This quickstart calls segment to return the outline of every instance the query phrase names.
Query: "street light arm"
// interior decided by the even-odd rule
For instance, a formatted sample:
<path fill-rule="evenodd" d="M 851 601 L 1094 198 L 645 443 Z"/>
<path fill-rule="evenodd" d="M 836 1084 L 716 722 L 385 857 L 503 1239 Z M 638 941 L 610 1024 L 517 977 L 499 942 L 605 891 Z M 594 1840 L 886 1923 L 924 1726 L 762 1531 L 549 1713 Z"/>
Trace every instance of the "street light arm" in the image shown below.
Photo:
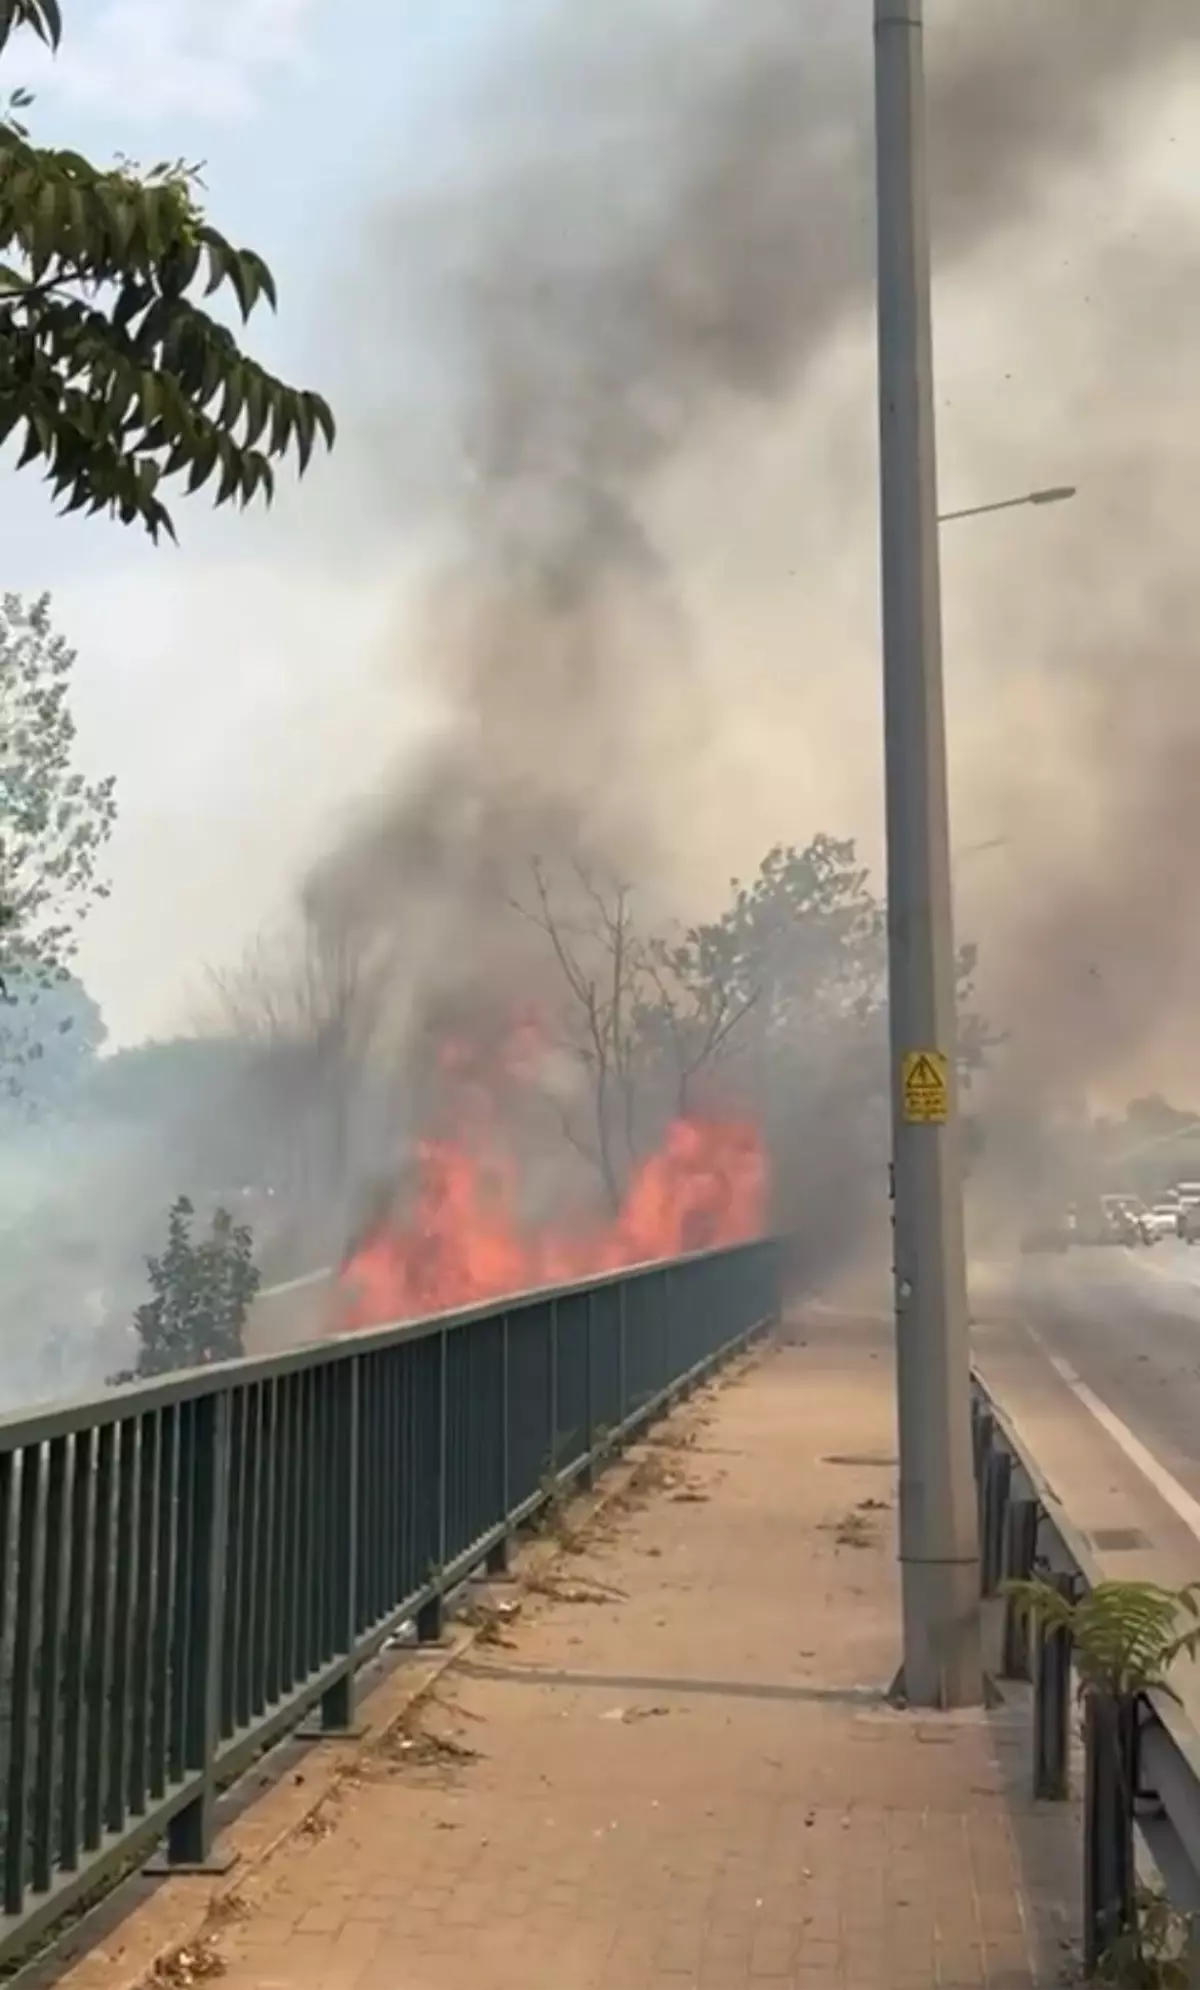
<path fill-rule="evenodd" d="M 1077 486 L 1060 486 L 1037 490 L 1014 497 L 940 514 L 937 521 L 939 525 L 965 518 L 988 514 L 1014 508 L 1046 505 L 1068 501 L 1077 494 Z"/>

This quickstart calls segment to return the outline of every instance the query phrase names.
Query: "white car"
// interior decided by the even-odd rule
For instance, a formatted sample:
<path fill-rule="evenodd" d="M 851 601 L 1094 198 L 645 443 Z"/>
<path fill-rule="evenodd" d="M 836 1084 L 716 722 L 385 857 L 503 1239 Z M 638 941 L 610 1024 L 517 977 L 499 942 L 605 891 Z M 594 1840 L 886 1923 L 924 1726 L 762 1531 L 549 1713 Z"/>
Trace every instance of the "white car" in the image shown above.
<path fill-rule="evenodd" d="M 1178 1233 L 1178 1205 L 1174 1202 L 1161 1202 L 1152 1206 L 1145 1214 L 1147 1232 L 1152 1234 L 1155 1240 L 1165 1237 L 1175 1237 Z"/>
<path fill-rule="evenodd" d="M 1179 1184 L 1177 1210 L 1177 1231 L 1180 1238 L 1190 1245 L 1200 1241 L 1200 1184 L 1188 1182 Z"/>

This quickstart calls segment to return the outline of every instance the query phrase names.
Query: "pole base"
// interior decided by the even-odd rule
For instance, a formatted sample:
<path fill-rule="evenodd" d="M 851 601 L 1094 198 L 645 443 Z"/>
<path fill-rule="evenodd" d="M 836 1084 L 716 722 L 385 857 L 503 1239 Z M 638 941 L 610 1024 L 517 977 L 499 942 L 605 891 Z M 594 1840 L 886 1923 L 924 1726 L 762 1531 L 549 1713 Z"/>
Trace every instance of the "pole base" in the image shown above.
<path fill-rule="evenodd" d="M 900 1665 L 884 1696 L 889 1705 L 899 1711 L 905 1710 L 917 1703 L 911 1701 L 906 1690 L 904 1665 Z M 984 1672 L 982 1676 L 982 1702 L 966 1704 L 981 1704 L 985 1710 L 992 1711 L 1005 1704 L 1002 1691 L 990 1674 Z M 948 1711 L 949 1707 L 939 1706 L 936 1711 Z"/>
<path fill-rule="evenodd" d="M 974 1557 L 957 1561 L 903 1561 L 902 1566 L 903 1624 L 903 1660 L 901 1672 L 905 1705 L 945 1711 L 990 1705 L 982 1655 L 982 1633 L 978 1562 Z"/>

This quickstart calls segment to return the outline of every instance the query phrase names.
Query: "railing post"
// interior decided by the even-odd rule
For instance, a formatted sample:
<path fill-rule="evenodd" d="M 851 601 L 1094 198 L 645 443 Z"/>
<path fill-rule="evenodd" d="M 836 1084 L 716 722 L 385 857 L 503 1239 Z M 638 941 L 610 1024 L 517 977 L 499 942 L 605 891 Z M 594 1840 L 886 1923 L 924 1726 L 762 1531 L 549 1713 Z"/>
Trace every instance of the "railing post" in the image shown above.
<path fill-rule="evenodd" d="M 506 1521 L 511 1507 L 510 1474 L 510 1337 L 509 1314 L 502 1315 L 501 1372 L 499 1399 L 499 1425 L 497 1505 L 500 1514 Z M 489 1548 L 486 1559 L 486 1574 L 498 1577 L 508 1572 L 510 1557 L 510 1542 L 507 1531 Z"/>
<path fill-rule="evenodd" d="M 548 1400 L 547 1409 L 548 1431 L 548 1473 L 552 1482 L 557 1476 L 558 1446 L 559 1427 L 558 1422 L 558 1309 L 556 1300 L 551 1298 L 546 1309 L 548 1324 Z"/>
<path fill-rule="evenodd" d="M 333 1589 L 333 1629 L 336 1649 L 344 1651 L 349 1661 L 346 1671 L 326 1691 L 320 1702 L 320 1732 L 326 1736 L 354 1734 L 356 1681 L 354 1656 L 357 1639 L 357 1588 L 359 1552 L 358 1497 L 360 1438 L 361 1362 L 352 1356 L 341 1364 L 334 1377 L 336 1392 L 330 1493 L 335 1503 L 333 1522 L 325 1537 L 335 1556 L 335 1565 L 328 1573 Z"/>
<path fill-rule="evenodd" d="M 1037 1500 L 1027 1497 L 1009 1503 L 1005 1536 L 1004 1574 L 1007 1579 L 1026 1581 L 1032 1576 L 1036 1558 L 1039 1517 Z M 1001 1666 L 1001 1677 L 1013 1680 L 1028 1680 L 1030 1676 L 1030 1646 L 1028 1613 L 1009 1596 L 1005 1601 Z"/>
<path fill-rule="evenodd" d="M 1035 1642 L 1034 1687 L 1034 1760 L 1033 1793 L 1036 1800 L 1065 1801 L 1069 1794 L 1070 1718 L 1073 1640 L 1068 1628 L 1052 1628 L 1039 1616 Z M 1078 1589 L 1074 1575 L 1053 1571 L 1044 1579 L 1068 1601 L 1073 1601 Z"/>
<path fill-rule="evenodd" d="M 172 1871 L 225 1871 L 233 1859 L 212 1860 L 217 1792 L 215 1762 L 220 1740 L 221 1655 L 224 1641 L 229 1464 L 229 1394 L 222 1390 L 194 1399 L 186 1415 L 180 1465 L 191 1475 L 193 1527 L 190 1566 L 179 1571 L 186 1590 L 182 1605 L 186 1615 L 189 1658 L 183 1731 L 185 1771 L 202 1771 L 203 1781 L 199 1794 L 173 1817 L 168 1827 L 165 1865 Z"/>
<path fill-rule="evenodd" d="M 447 1331 L 444 1327 L 437 1336 L 438 1354 L 438 1435 L 436 1457 L 436 1549 L 435 1572 L 438 1587 L 417 1612 L 416 1629 L 419 1644 L 435 1644 L 441 1640 L 445 1626 L 445 1598 L 441 1586 L 444 1576 L 447 1538 L 448 1448 L 448 1403 L 449 1369 Z"/>
<path fill-rule="evenodd" d="M 27 1787 L 33 1725 L 35 1659 L 36 1579 L 41 1492 L 41 1465 L 37 1450 L 28 1446 L 21 1455 L 16 1567 L 11 1569 L 6 1541 L 3 1582 L 12 1587 L 15 1606 L 12 1660 L 8 1778 L 3 1880 L 4 1913 L 20 1915 L 25 1903 L 29 1819 Z"/>
<path fill-rule="evenodd" d="M 661 1352 L 661 1372 L 652 1393 L 665 1399 L 668 1408 L 674 1396 L 674 1385 L 677 1372 L 673 1346 L 671 1307 L 672 1285 L 671 1266 L 667 1263 L 663 1265 L 658 1282 L 658 1310 L 662 1325 L 657 1341 Z"/>
<path fill-rule="evenodd" d="M 595 1473 L 593 1455 L 594 1436 L 593 1423 L 593 1385 L 592 1381 L 594 1293 L 590 1288 L 586 1293 L 584 1307 L 584 1463 L 577 1477 L 577 1483 L 581 1489 L 589 1489 L 594 1485 Z"/>
<path fill-rule="evenodd" d="M 1133 1830 L 1137 1769 L 1136 1703 L 1128 1698 L 1091 1691 L 1084 1703 L 1085 1789 L 1084 1959 L 1087 1976 L 1092 1977 L 1120 1935 L 1132 1926 L 1136 1910 Z"/>
<path fill-rule="evenodd" d="M 627 1277 L 622 1277 L 618 1286 L 619 1305 L 618 1314 L 618 1427 L 623 1426 L 629 1414 L 628 1398 L 627 1325 L 627 1296 L 628 1282 Z"/>

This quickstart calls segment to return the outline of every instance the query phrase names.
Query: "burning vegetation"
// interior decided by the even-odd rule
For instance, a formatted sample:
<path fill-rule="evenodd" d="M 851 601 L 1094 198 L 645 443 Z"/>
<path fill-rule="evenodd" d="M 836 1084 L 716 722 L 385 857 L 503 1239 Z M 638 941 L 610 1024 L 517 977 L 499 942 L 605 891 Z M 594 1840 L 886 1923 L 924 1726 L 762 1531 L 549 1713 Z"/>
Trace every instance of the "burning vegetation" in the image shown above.
<path fill-rule="evenodd" d="M 419 1142 L 414 1185 L 369 1231 L 343 1267 L 341 1325 L 344 1331 L 382 1325 L 540 1286 L 570 1282 L 609 1270 L 749 1239 L 763 1228 L 766 1199 L 766 1162 L 756 1130 L 747 1122 L 694 1119 L 673 1121 L 659 1148 L 636 1167 L 620 1207 L 611 1218 L 531 1222 L 523 1216 L 520 1171 L 514 1155 L 502 1143 L 482 1153 L 448 1139 Z"/>
<path fill-rule="evenodd" d="M 587 902 L 595 919 L 581 932 L 541 882 L 538 923 L 560 977 L 556 1004 L 542 1013 L 525 1006 L 504 1026 L 481 1014 L 474 1033 L 443 1036 L 428 1056 L 418 1138 L 342 1267 L 340 1327 L 348 1331 L 420 1316 L 535 1287 L 566 1283 L 608 1270 L 746 1240 L 762 1232 L 768 1211 L 765 1150 L 752 1118 L 719 1111 L 718 1052 L 731 1036 L 685 1005 L 679 962 L 673 988 L 633 925 L 625 893 L 605 891 L 589 874 Z M 667 1001 L 678 1031 L 687 1030 L 688 1061 L 664 1067 L 658 1027 Z M 706 1074 L 693 1110 L 691 1087 Z"/>

